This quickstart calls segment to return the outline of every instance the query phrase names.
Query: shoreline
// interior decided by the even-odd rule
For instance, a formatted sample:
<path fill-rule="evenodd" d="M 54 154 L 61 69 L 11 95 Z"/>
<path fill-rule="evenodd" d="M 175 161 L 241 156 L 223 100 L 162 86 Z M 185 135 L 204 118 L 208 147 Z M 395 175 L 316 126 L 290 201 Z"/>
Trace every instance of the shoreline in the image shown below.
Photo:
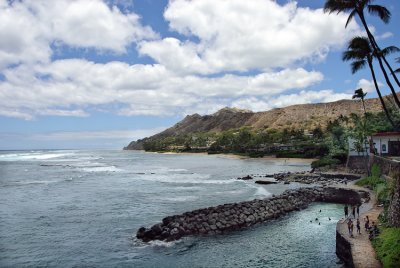
<path fill-rule="evenodd" d="M 239 159 L 243 160 L 247 159 L 258 160 L 265 160 L 270 161 L 277 160 L 291 162 L 309 163 L 309 164 L 318 159 L 312 158 L 278 158 L 275 156 L 271 155 L 260 157 L 253 157 L 235 154 L 233 153 L 227 153 L 209 154 L 206 152 L 149 152 L 142 150 L 138 150 L 147 153 L 157 154 L 172 155 L 203 155 L 212 156 L 230 159 Z"/>
<path fill-rule="evenodd" d="M 363 190 L 369 192 L 370 200 L 367 202 L 362 204 L 359 216 L 361 224 L 361 234 L 356 234 L 356 230 L 354 227 L 354 237 L 350 237 L 348 233 L 347 223 L 344 219 L 337 222 L 336 231 L 336 252 L 338 257 L 350 267 L 360 268 L 369 267 L 374 268 L 383 266 L 377 258 L 376 253 L 369 239 L 367 231 L 364 228 L 364 219 L 368 214 L 370 221 L 378 222 L 378 216 L 383 210 L 383 208 L 377 206 L 377 200 L 374 192 L 363 187 L 358 186 L 352 183 L 351 183 L 345 188 L 356 190 Z"/>

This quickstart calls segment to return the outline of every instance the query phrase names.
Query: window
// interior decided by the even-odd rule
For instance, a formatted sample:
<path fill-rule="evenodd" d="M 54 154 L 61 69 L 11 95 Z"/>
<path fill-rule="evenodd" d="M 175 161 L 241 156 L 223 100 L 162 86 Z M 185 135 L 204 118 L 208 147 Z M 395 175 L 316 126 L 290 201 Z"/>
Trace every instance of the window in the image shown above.
<path fill-rule="evenodd" d="M 387 151 L 386 144 L 382 144 L 382 152 L 386 152 Z"/>

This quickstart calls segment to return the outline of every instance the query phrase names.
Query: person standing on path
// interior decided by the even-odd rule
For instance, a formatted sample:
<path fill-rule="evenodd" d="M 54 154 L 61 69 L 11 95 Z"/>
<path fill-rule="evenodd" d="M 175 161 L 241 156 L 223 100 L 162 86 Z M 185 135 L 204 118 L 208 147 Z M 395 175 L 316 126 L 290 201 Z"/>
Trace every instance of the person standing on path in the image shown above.
<path fill-rule="evenodd" d="M 357 215 L 359 219 L 359 214 L 360 216 L 359 211 L 361 204 L 358 204 L 357 207 Z"/>
<path fill-rule="evenodd" d="M 354 225 L 352 220 L 351 223 L 351 227 L 350 225 L 351 232 L 351 236 L 353 239 L 354 235 L 353 237 L 353 231 Z"/>
<path fill-rule="evenodd" d="M 346 204 L 344 208 L 345 218 L 349 217 L 348 216 L 348 205 Z"/>
<path fill-rule="evenodd" d="M 357 220 L 356 225 L 357 229 L 357 233 L 360 234 L 361 234 L 360 227 L 360 221 L 358 217 Z"/>
<path fill-rule="evenodd" d="M 354 220 L 355 218 L 356 211 L 356 207 L 354 204 L 352 207 L 352 213 Z"/>
<path fill-rule="evenodd" d="M 349 235 L 351 237 L 353 237 L 353 232 L 352 234 L 353 228 L 353 224 L 351 219 L 349 218 L 347 223 L 348 227 Z"/>
<path fill-rule="evenodd" d="M 365 221 L 365 230 L 368 231 L 369 229 L 369 218 L 367 214 L 366 217 L 364 221 Z"/>

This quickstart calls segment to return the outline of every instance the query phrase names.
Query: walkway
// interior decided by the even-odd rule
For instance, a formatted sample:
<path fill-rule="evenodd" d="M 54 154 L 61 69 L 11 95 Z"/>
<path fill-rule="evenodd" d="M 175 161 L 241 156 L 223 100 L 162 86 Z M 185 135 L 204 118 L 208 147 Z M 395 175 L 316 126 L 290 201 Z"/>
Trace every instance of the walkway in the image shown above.
<path fill-rule="evenodd" d="M 354 238 L 350 238 L 347 227 L 347 222 L 342 220 L 338 222 L 337 226 L 337 230 L 341 235 L 347 239 L 351 246 L 351 251 L 353 259 L 354 267 L 359 268 L 378 268 L 382 267 L 381 263 L 377 260 L 375 252 L 369 239 L 368 233 L 365 230 L 364 226 L 365 222 L 364 219 L 368 214 L 371 224 L 372 221 L 376 222 L 379 215 L 383 210 L 383 208 L 377 206 L 375 194 L 369 190 L 371 198 L 369 202 L 362 205 L 360 213 L 361 234 L 357 234 L 356 224 L 354 221 Z M 343 188 L 347 188 L 361 190 L 366 190 L 366 188 L 360 187 L 353 184 L 349 184 Z M 349 215 L 351 215 L 351 208 L 349 208 Z"/>

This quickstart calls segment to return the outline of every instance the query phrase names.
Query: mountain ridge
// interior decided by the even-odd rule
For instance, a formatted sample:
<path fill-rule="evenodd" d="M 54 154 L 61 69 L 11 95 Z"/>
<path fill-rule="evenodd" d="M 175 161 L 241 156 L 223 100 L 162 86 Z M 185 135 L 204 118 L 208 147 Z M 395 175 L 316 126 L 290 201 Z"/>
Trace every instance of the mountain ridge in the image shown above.
<path fill-rule="evenodd" d="M 210 115 L 201 115 L 197 114 L 188 115 L 182 120 L 171 127 L 161 132 L 150 137 L 131 142 L 131 143 L 123 149 L 132 150 L 143 150 L 143 142 L 150 139 L 164 138 L 170 136 L 176 136 L 202 132 L 219 132 L 242 127 L 249 127 L 255 129 L 282 129 L 286 128 L 312 130 L 318 127 L 325 128 L 329 121 L 333 121 L 341 116 L 348 116 L 352 113 L 360 115 L 364 112 L 360 100 L 340 100 L 334 102 L 307 104 L 298 104 L 280 108 L 275 108 L 267 111 L 259 112 L 254 112 L 237 108 L 232 108 L 226 107 Z M 382 111 L 381 105 L 378 98 L 364 100 L 368 108 L 368 112 L 376 113 Z"/>

